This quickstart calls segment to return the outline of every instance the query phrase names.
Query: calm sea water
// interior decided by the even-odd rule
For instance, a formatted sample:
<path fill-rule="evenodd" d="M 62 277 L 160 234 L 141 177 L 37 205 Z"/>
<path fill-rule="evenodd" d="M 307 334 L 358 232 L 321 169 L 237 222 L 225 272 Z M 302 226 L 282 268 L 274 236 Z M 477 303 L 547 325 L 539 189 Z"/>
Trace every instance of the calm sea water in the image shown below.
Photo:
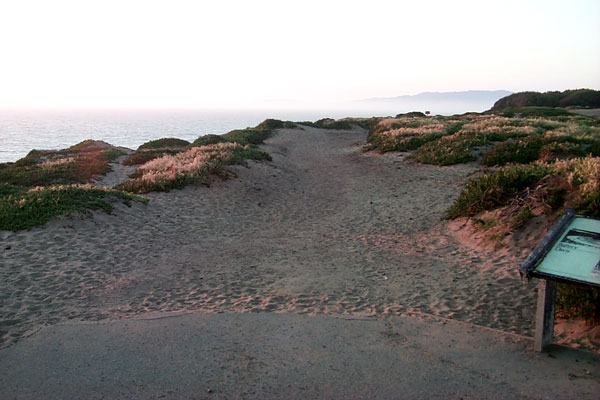
<path fill-rule="evenodd" d="M 246 110 L 232 111 L 182 110 L 139 110 L 135 111 L 115 110 L 74 111 L 62 110 L 0 110 L 0 162 L 15 161 L 24 156 L 32 149 L 62 149 L 87 139 L 102 140 L 114 145 L 135 149 L 140 145 L 150 140 L 167 137 L 173 137 L 192 141 L 204 134 L 222 134 L 231 130 L 253 126 L 268 118 L 297 121 L 314 120 L 326 117 L 339 118 L 346 116 L 354 116 L 355 113 L 336 111 L 288 111 L 278 110 L 250 111 Z"/>

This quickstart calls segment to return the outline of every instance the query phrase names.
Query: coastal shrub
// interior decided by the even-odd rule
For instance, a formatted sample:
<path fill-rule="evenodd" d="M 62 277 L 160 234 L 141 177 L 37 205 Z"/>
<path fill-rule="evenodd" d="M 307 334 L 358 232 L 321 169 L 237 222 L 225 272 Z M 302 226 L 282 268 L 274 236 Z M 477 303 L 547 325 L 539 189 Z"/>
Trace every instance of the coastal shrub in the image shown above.
<path fill-rule="evenodd" d="M 255 129 L 262 130 L 273 130 L 285 128 L 295 128 L 296 124 L 292 122 L 288 121 L 283 121 L 275 119 L 267 119 L 257 125 Z"/>
<path fill-rule="evenodd" d="M 88 183 L 98 176 L 104 175 L 111 170 L 110 161 L 114 159 L 116 152 L 109 150 L 90 152 L 82 152 L 69 157 L 51 159 L 37 163 L 15 163 L 4 168 L 0 169 L 0 183 L 4 183 L 14 185 L 26 187 L 41 186 L 47 186 L 57 184 L 65 184 Z"/>
<path fill-rule="evenodd" d="M 196 147 L 221 143 L 227 142 L 228 140 L 224 137 L 221 135 L 209 134 L 202 136 L 198 137 L 195 141 L 191 143 L 190 147 Z"/>
<path fill-rule="evenodd" d="M 566 197 L 568 193 L 565 189 L 559 186 L 551 186 L 543 189 L 543 193 L 545 200 L 546 204 L 550 207 L 550 209 L 555 211 L 560 209 L 563 205 L 565 203 Z"/>
<path fill-rule="evenodd" d="M 382 152 L 393 151 L 416 151 L 409 157 L 417 162 L 440 165 L 448 165 L 476 160 L 478 156 L 475 152 L 478 147 L 492 145 L 515 138 L 523 137 L 536 133 L 539 128 L 534 126 L 528 122 L 492 115 L 469 114 L 465 116 L 441 117 L 405 117 L 382 120 L 369 131 L 366 150 L 377 149 Z"/>
<path fill-rule="evenodd" d="M 109 144 L 101 141 L 87 140 L 63 150 L 32 150 L 23 158 L 14 163 L 5 163 L 0 170 L 0 182 L 24 187 L 45 186 L 57 184 L 69 184 L 88 183 L 98 176 L 104 175 L 111 170 L 110 163 L 123 154 L 121 150 L 115 148 Z"/>
<path fill-rule="evenodd" d="M 267 153 L 253 146 L 237 146 L 232 149 L 231 157 L 228 161 L 229 164 L 236 164 L 245 165 L 247 160 L 264 161 L 272 161 L 272 157 Z"/>
<path fill-rule="evenodd" d="M 166 191 L 177 188 L 181 188 L 192 183 L 204 183 L 209 174 L 219 172 L 225 165 L 236 164 L 242 164 L 248 159 L 264 160 L 270 159 L 269 155 L 249 145 L 244 146 L 238 143 L 227 142 L 191 148 L 183 152 L 172 155 L 166 155 L 152 160 L 139 167 L 135 174 L 135 179 L 128 181 L 116 186 L 115 189 L 136 193 L 146 193 L 152 191 Z"/>
<path fill-rule="evenodd" d="M 129 155 L 122 161 L 122 165 L 128 166 L 135 165 L 140 165 L 145 163 L 156 158 L 158 158 L 168 154 L 172 155 L 180 152 L 184 150 L 163 149 L 161 150 L 138 150 L 134 152 Z"/>
<path fill-rule="evenodd" d="M 16 231 L 44 224 L 54 217 L 73 212 L 100 209 L 110 213 L 113 209 L 112 202 L 121 201 L 129 206 L 133 200 L 147 203 L 145 199 L 113 190 L 84 186 L 68 185 L 41 187 L 26 189 L 4 184 L 0 186 L 0 229 Z"/>
<path fill-rule="evenodd" d="M 242 145 L 246 145 L 251 144 L 256 145 L 264 143 L 264 139 L 265 140 L 271 136 L 272 132 L 271 130 L 265 130 L 253 128 L 248 128 L 244 129 L 238 130 L 233 130 L 223 135 L 224 138 L 229 142 L 237 143 Z"/>
<path fill-rule="evenodd" d="M 564 158 L 580 157 L 590 154 L 596 156 L 600 154 L 600 121 L 567 113 L 563 116 L 550 118 L 544 117 L 509 118 L 503 115 L 470 113 L 461 116 L 409 117 L 402 115 L 396 118 L 382 118 L 370 127 L 365 150 L 377 149 L 381 152 L 394 151 L 414 151 L 409 158 L 417 162 L 440 165 L 448 165 L 476 160 L 483 155 L 482 164 L 486 166 L 499 166 L 511 163 L 527 163 L 538 160 L 549 160 L 557 157 Z"/>
<path fill-rule="evenodd" d="M 113 150 L 119 153 L 118 149 L 106 142 L 92 139 L 87 139 L 66 149 L 60 150 L 59 153 L 69 154 L 76 153 L 87 152 L 91 152 L 106 151 Z"/>
<path fill-rule="evenodd" d="M 379 117 L 372 117 L 368 118 L 345 118 L 341 120 L 346 121 L 347 121 L 352 124 L 357 125 L 360 127 L 369 131 L 375 127 L 380 121 L 384 119 L 385 118 Z"/>
<path fill-rule="evenodd" d="M 187 148 L 197 147 L 222 143 L 237 143 L 243 145 L 256 145 L 263 144 L 265 140 L 273 134 L 275 130 L 285 128 L 295 128 L 296 124 L 289 121 L 283 121 L 275 119 L 266 119 L 255 127 L 251 128 L 239 129 L 233 130 L 223 135 L 209 134 L 198 137 L 195 141 L 190 144 Z"/>
<path fill-rule="evenodd" d="M 189 142 L 183 139 L 173 138 L 162 138 L 147 142 L 139 146 L 137 150 L 154 149 L 162 149 L 169 148 L 173 149 L 184 148 L 191 144 Z"/>
<path fill-rule="evenodd" d="M 63 184 L 72 183 L 75 179 L 73 172 L 74 165 L 70 164 L 64 164 L 46 168 L 36 165 L 9 165 L 5 168 L 0 169 L 0 183 L 18 186 L 26 187 L 43 186 L 55 184 Z"/>
<path fill-rule="evenodd" d="M 507 142 L 499 144 L 487 153 L 482 160 L 482 164 L 486 166 L 497 166 L 504 165 L 508 163 L 529 163 L 538 159 L 540 154 L 541 149 L 544 143 L 543 138 L 536 134 L 535 136 L 529 137 L 512 142 Z"/>
<path fill-rule="evenodd" d="M 547 107 L 537 106 L 539 107 L 531 106 L 525 106 L 521 107 L 509 107 L 502 110 L 501 115 L 511 118 L 518 114 L 524 117 L 547 117 L 568 116 L 571 114 L 567 111 L 560 108 Z"/>
<path fill-rule="evenodd" d="M 75 178 L 73 183 L 89 183 L 96 177 L 104 175 L 111 171 L 110 162 L 114 161 L 119 156 L 123 154 L 122 152 L 113 150 L 103 150 L 101 151 L 91 151 L 79 153 L 80 154 L 74 156 L 73 169 L 73 173 Z"/>
<path fill-rule="evenodd" d="M 427 143 L 438 139 L 448 134 L 448 125 L 439 120 L 430 118 L 405 117 L 383 119 L 371 127 L 367 140 L 368 144 L 364 150 L 378 149 L 380 152 L 397 151 L 408 151 L 417 149 Z"/>
<path fill-rule="evenodd" d="M 0 184 L 0 197 L 5 197 L 11 195 L 19 194 L 24 192 L 25 190 L 23 188 L 7 184 Z"/>
<path fill-rule="evenodd" d="M 447 212 L 446 217 L 451 219 L 463 216 L 472 217 L 482 211 L 495 209 L 506 205 L 525 192 L 523 197 L 526 203 L 529 198 L 538 198 L 549 210 L 560 210 L 563 206 L 574 207 L 578 213 L 589 216 L 600 217 L 600 158 L 589 156 L 585 157 L 563 160 L 556 160 L 550 163 L 515 164 L 506 166 L 488 172 L 479 177 L 469 180 L 456 201 Z M 546 182 L 553 182 L 550 186 Z"/>
<path fill-rule="evenodd" d="M 255 127 L 251 128 L 233 130 L 221 136 L 226 140 L 226 141 L 243 145 L 256 145 L 263 144 L 265 140 L 271 136 L 276 129 L 287 128 L 293 128 L 297 126 L 291 122 L 272 119 L 267 119 Z"/>
<path fill-rule="evenodd" d="M 526 224 L 530 219 L 534 217 L 534 215 L 528 205 L 524 205 L 519 208 L 519 209 L 513 221 L 513 225 L 512 228 L 517 228 L 522 226 Z"/>
<path fill-rule="evenodd" d="M 544 118 L 511 118 L 490 114 L 470 114 L 466 116 L 424 118 L 390 118 L 382 120 L 372 127 L 367 138 L 368 144 L 364 150 L 377 149 L 382 152 L 393 151 L 415 151 L 408 158 L 421 163 L 443 165 L 448 165 L 472 161 L 477 159 L 483 154 L 482 164 L 486 166 L 498 166 L 510 163 L 527 163 L 538 160 L 548 160 L 558 157 L 564 158 L 581 157 L 589 154 L 596 155 L 600 152 L 600 127 L 598 121 L 581 123 L 576 117 L 571 116 L 561 121 Z"/>
<path fill-rule="evenodd" d="M 335 120 L 330 118 L 324 118 L 314 122 L 308 121 L 298 122 L 297 124 L 316 128 L 334 130 L 352 130 L 352 121 L 348 119 Z"/>
<path fill-rule="evenodd" d="M 488 166 L 497 166 L 509 163 L 527 163 L 541 159 L 551 159 L 559 157 L 566 158 L 580 157 L 593 152 L 600 139 L 600 132 L 593 132 L 589 129 L 579 130 L 573 129 L 568 126 L 564 126 L 565 129 L 559 128 L 543 135 L 536 134 L 513 141 L 499 144 L 485 155 L 482 160 L 482 164 Z"/>
<path fill-rule="evenodd" d="M 600 107 L 600 91 L 588 89 L 575 89 L 573 90 L 567 90 L 563 92 L 557 91 L 552 91 L 543 93 L 530 91 L 515 93 L 500 99 L 495 103 L 491 110 L 496 111 L 503 110 L 507 108 L 524 107 L 571 107 L 575 106 L 580 107 L 587 107 L 596 108 Z"/>
<path fill-rule="evenodd" d="M 417 111 L 413 111 L 411 112 L 398 114 L 397 113 L 396 118 L 407 117 L 427 117 L 425 116 L 427 115 L 422 112 Z"/>
<path fill-rule="evenodd" d="M 266 119 L 255 127 L 251 128 L 233 130 L 223 135 L 209 134 L 201 136 L 191 143 L 178 139 L 160 139 L 146 143 L 140 147 L 123 161 L 123 165 L 141 165 L 166 156 L 174 156 L 194 148 L 224 144 L 239 144 L 243 150 L 236 150 L 232 153 L 237 159 L 236 163 L 242 163 L 244 159 L 265 160 L 270 160 L 270 156 L 256 147 L 273 134 L 274 130 L 284 128 L 295 127 L 294 123 L 273 119 Z M 127 191 L 144 192 L 155 190 L 164 190 L 184 186 L 190 182 L 189 177 L 180 176 L 176 179 L 158 179 L 152 184 L 137 182 L 128 182 L 123 184 L 122 188 Z M 132 175 L 137 178 L 142 173 L 138 172 Z M 198 181 L 197 177 L 190 181 Z"/>
<path fill-rule="evenodd" d="M 137 150 L 130 154 L 122 161 L 122 165 L 129 166 L 143 164 L 153 159 L 161 157 L 167 154 L 171 154 L 172 155 L 185 150 L 190 144 L 188 141 L 176 138 L 161 138 L 163 139 L 158 139 L 147 142 L 139 146 Z"/>
<path fill-rule="evenodd" d="M 585 287 L 560 283 L 558 287 L 556 302 L 557 308 L 563 317 L 576 317 L 583 318 L 587 320 L 591 320 L 600 321 L 600 290 L 596 288 Z"/>
<path fill-rule="evenodd" d="M 534 164 L 529 165 L 513 165 L 501 168 L 497 170 L 486 173 L 479 177 L 470 180 L 466 183 L 465 187 L 455 202 L 447 212 L 445 217 L 452 219 L 463 216 L 467 216 L 472 217 L 482 211 L 489 210 L 505 205 L 519 193 L 526 188 L 534 184 L 552 171 L 550 167 L 544 165 Z"/>
<path fill-rule="evenodd" d="M 449 165 L 468 162 L 476 159 L 476 157 L 470 153 L 471 148 L 478 144 L 474 137 L 466 135 L 458 135 L 456 134 L 449 137 L 442 137 L 436 140 L 426 142 L 423 146 L 419 147 L 409 158 L 415 161 L 426 164 L 445 165 Z"/>
<path fill-rule="evenodd" d="M 568 185 L 572 192 L 576 192 L 574 208 L 581 214 L 596 217 L 600 217 L 600 158 L 589 156 L 588 157 L 578 158 L 567 160 L 557 160 L 554 164 L 555 173 L 561 175 Z"/>

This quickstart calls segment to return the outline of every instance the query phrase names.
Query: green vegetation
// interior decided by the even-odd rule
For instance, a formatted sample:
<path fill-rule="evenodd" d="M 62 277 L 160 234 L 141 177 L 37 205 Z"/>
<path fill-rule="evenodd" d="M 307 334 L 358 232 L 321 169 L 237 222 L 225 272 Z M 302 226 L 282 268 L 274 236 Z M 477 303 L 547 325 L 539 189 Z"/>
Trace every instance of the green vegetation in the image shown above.
<path fill-rule="evenodd" d="M 500 113 L 503 116 L 511 118 L 516 116 L 527 117 L 552 117 L 569 116 L 570 114 L 569 112 L 561 108 L 546 107 L 540 106 L 522 106 L 520 107 L 507 107 L 501 110 Z"/>
<path fill-rule="evenodd" d="M 167 148 L 161 146 L 166 143 L 183 145 L 171 139 L 160 139 L 141 146 L 123 162 L 127 165 L 141 165 L 131 176 L 132 179 L 117 186 L 117 189 L 134 193 L 145 193 L 153 191 L 165 191 L 183 187 L 190 184 L 206 183 L 210 174 L 220 173 L 225 165 L 244 164 L 249 160 L 271 160 L 270 156 L 256 147 L 273 134 L 276 129 L 295 127 L 293 123 L 272 119 L 268 119 L 253 128 L 240 129 L 231 131 L 223 135 L 216 135 L 212 134 L 201 136 L 193 142 L 178 148 Z"/>
<path fill-rule="evenodd" d="M 163 149 L 172 148 L 176 149 L 183 148 L 187 147 L 190 143 L 186 140 L 175 138 L 163 138 L 161 139 L 153 140 L 145 143 L 139 146 L 137 150 L 154 149 Z"/>
<path fill-rule="evenodd" d="M 63 150 L 33 150 L 25 157 L 14 163 L 0 164 L 0 229 L 14 231 L 28 228 L 46 223 L 52 217 L 78 211 L 101 209 L 108 212 L 112 210 L 111 201 L 122 201 L 129 205 L 132 199 L 146 201 L 140 198 L 120 192 L 79 185 L 89 183 L 96 177 L 103 175 L 110 171 L 109 163 L 124 153 L 105 142 L 87 140 Z"/>
<path fill-rule="evenodd" d="M 530 117 L 526 118 L 511 118 L 490 114 L 471 114 L 461 116 L 443 117 L 421 117 L 417 116 L 381 119 L 370 127 L 365 150 L 392 151 L 414 151 L 409 158 L 417 162 L 440 165 L 448 165 L 473 161 L 483 158 L 482 164 L 488 166 L 498 166 L 510 163 L 527 163 L 537 160 L 551 159 L 556 157 L 565 158 L 582 157 L 590 154 L 596 156 L 600 154 L 600 122 L 593 118 L 571 114 L 549 118 Z"/>
<path fill-rule="evenodd" d="M 220 143 L 224 143 L 228 141 L 223 135 L 208 134 L 208 135 L 201 136 L 197 138 L 193 143 L 192 141 L 191 147 L 196 147 L 214 144 Z"/>
<path fill-rule="evenodd" d="M 250 145 L 254 150 L 250 153 L 254 154 L 252 159 L 269 159 L 265 154 L 258 156 L 259 151 L 255 147 L 271 136 L 276 129 L 289 128 L 296 128 L 295 123 L 273 119 L 267 119 L 255 127 L 242 129 L 233 130 L 223 135 L 208 134 L 199 137 L 191 143 L 178 139 L 169 138 L 154 140 L 141 145 L 138 150 L 129 155 L 123 162 L 123 165 L 141 165 L 155 159 L 170 155 L 171 156 L 181 153 L 195 147 L 199 147 L 213 145 L 221 143 L 237 143 L 243 146 Z"/>
<path fill-rule="evenodd" d="M 422 113 L 424 112 L 416 111 L 412 111 L 412 112 L 397 114 L 395 118 L 410 117 L 426 117 L 426 114 Z"/>
<path fill-rule="evenodd" d="M 258 145 L 264 143 L 264 141 L 272 135 L 276 129 L 289 128 L 295 128 L 296 124 L 295 123 L 273 119 L 267 119 L 255 127 L 231 131 L 223 135 L 223 137 L 227 142 L 240 144 L 244 146 L 247 145 Z"/>
<path fill-rule="evenodd" d="M 129 206 L 133 200 L 148 202 L 145 199 L 116 191 L 97 188 L 68 185 L 60 186 L 39 187 L 32 189 L 27 189 L 5 184 L 0 184 L 0 229 L 16 231 L 44 224 L 56 216 L 87 210 L 101 209 L 109 213 L 112 211 L 112 201 L 121 201 Z"/>
<path fill-rule="evenodd" d="M 386 118 L 378 117 L 371 117 L 369 118 L 344 118 L 340 121 L 346 121 L 358 126 L 362 128 L 367 130 L 371 130 L 373 128 L 381 121 L 385 119 Z"/>
<path fill-rule="evenodd" d="M 524 92 L 514 93 L 499 100 L 495 103 L 491 110 L 494 111 L 504 110 L 508 107 L 525 107 L 529 106 L 540 107 L 573 107 L 596 108 L 600 107 L 600 91 L 588 89 L 579 89 L 575 90 L 567 90 L 563 92 L 555 91 L 542 93 L 538 92 Z"/>
<path fill-rule="evenodd" d="M 165 155 L 171 155 L 179 153 L 184 150 L 164 149 L 159 150 L 139 150 L 134 152 L 129 155 L 122 161 L 122 165 L 128 166 L 139 165 L 143 164 L 149 161 L 154 159 L 159 158 Z"/>
<path fill-rule="evenodd" d="M 507 206 L 518 199 L 526 206 L 540 205 L 550 212 L 566 207 L 575 208 L 579 213 L 600 218 L 600 161 L 598 157 L 589 156 L 567 160 L 559 160 L 549 163 L 534 163 L 523 165 L 511 165 L 490 171 L 468 181 L 458 198 L 447 213 L 447 218 L 451 219 L 464 216 L 472 217 L 483 211 L 495 209 Z"/>
<path fill-rule="evenodd" d="M 482 164 L 486 166 L 499 166 L 511 163 L 529 163 L 541 159 L 553 159 L 559 157 L 566 157 L 571 158 L 577 156 L 584 156 L 589 153 L 590 146 L 583 142 L 573 137 L 533 135 L 519 140 L 499 144 L 487 153 L 482 160 Z"/>
<path fill-rule="evenodd" d="M 238 143 L 244 145 L 250 144 L 257 145 L 262 143 L 271 136 L 272 132 L 271 130 L 264 130 L 253 128 L 248 128 L 244 129 L 238 130 L 233 130 L 222 136 L 229 142 L 232 143 Z"/>
<path fill-rule="evenodd" d="M 292 129 L 296 128 L 296 123 L 289 121 L 283 121 L 275 119 L 267 119 L 257 125 L 255 129 L 260 130 L 268 130 L 272 131 L 278 129 Z"/>
<path fill-rule="evenodd" d="M 0 229 L 19 230 L 42 224 L 54 216 L 77 211 L 100 209 L 110 212 L 112 201 L 120 200 L 128 204 L 133 199 L 146 200 L 121 192 L 126 191 L 138 193 L 184 187 L 188 183 L 205 182 L 209 174 L 220 172 L 226 164 L 245 164 L 247 160 L 270 160 L 270 156 L 256 147 L 272 134 L 275 129 L 296 126 L 290 123 L 271 119 L 264 121 L 256 127 L 233 131 L 223 135 L 208 135 L 199 138 L 193 143 L 173 138 L 153 140 L 142 145 L 124 161 L 124 165 L 142 165 L 134 175 L 134 179 L 118 186 L 117 190 L 107 190 L 77 185 L 89 183 L 96 177 L 110 171 L 110 163 L 123 153 L 107 143 L 89 140 L 62 150 L 53 151 L 33 150 L 25 157 L 15 163 L 0 164 Z"/>
<path fill-rule="evenodd" d="M 600 321 L 600 290 L 596 288 L 584 287 L 576 286 L 568 284 L 559 284 L 557 296 L 557 307 L 560 313 L 565 317 L 579 317 L 590 320 Z"/>
<path fill-rule="evenodd" d="M 511 200 L 525 189 L 530 187 L 544 177 L 550 172 L 550 168 L 542 165 L 533 164 L 525 166 L 510 166 L 486 173 L 481 176 L 468 181 L 465 188 L 461 193 L 451 208 L 447 211 L 447 218 L 451 219 L 463 216 L 473 217 L 482 211 L 494 209 L 508 204 Z"/>
<path fill-rule="evenodd" d="M 235 164 L 245 164 L 247 160 L 270 160 L 270 156 L 266 153 L 251 145 L 243 145 L 236 143 L 227 142 L 191 148 L 185 151 L 172 155 L 165 155 L 150 161 L 141 166 L 131 177 L 133 179 L 116 186 L 115 189 L 136 193 L 147 193 L 153 191 L 166 191 L 183 187 L 190 184 L 201 184 L 206 182 L 209 175 L 221 172 L 224 166 Z"/>
<path fill-rule="evenodd" d="M 350 119 L 335 120 L 330 118 L 324 118 L 314 122 L 306 121 L 297 123 L 298 125 L 302 125 L 317 128 L 323 129 L 338 130 L 352 130 L 352 120 Z"/>
<path fill-rule="evenodd" d="M 524 225 L 531 219 L 535 216 L 527 205 L 524 205 L 519 208 L 513 221 L 512 229 L 520 227 Z"/>
<path fill-rule="evenodd" d="M 23 158 L 14 163 L 0 164 L 0 184 L 8 184 L 23 187 L 46 186 L 57 184 L 83 184 L 91 182 L 94 177 L 104 175 L 110 171 L 110 162 L 124 153 L 105 143 L 87 140 L 67 149 L 53 151 L 47 150 L 32 150 Z"/>

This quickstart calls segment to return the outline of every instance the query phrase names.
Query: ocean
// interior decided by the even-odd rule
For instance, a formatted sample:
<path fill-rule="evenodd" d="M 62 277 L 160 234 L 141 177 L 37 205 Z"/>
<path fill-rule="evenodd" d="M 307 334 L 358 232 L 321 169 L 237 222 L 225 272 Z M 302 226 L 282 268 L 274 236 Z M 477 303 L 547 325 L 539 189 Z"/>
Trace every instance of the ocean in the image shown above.
<path fill-rule="evenodd" d="M 114 145 L 135 149 L 140 145 L 150 140 L 168 137 L 180 138 L 191 141 L 202 135 L 226 133 L 231 130 L 254 126 L 268 118 L 297 121 L 313 121 L 324 117 L 341 118 L 347 116 L 359 116 L 354 112 L 335 111 L 239 110 L 13 110 L 0 110 L 0 162 L 10 162 L 20 159 L 33 149 L 63 149 L 87 139 L 102 140 Z"/>

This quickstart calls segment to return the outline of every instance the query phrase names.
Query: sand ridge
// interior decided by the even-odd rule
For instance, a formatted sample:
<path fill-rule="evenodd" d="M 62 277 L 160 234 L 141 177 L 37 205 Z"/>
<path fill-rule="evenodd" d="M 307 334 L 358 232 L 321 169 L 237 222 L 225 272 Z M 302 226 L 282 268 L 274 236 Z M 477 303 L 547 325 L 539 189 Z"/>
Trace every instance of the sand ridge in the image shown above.
<path fill-rule="evenodd" d="M 151 312 L 246 312 L 261 311 L 335 315 L 380 316 L 418 312 L 452 318 L 523 335 L 532 335 L 535 295 L 534 284 L 526 285 L 518 277 L 517 266 L 527 252 L 499 256 L 460 244 L 441 217 L 458 194 L 463 182 L 477 169 L 474 164 L 440 167 L 407 163 L 402 153 L 380 155 L 360 152 L 367 133 L 358 127 L 351 131 L 332 131 L 308 128 L 280 130 L 261 147 L 273 156 L 272 162 L 250 162 L 248 166 L 229 167 L 230 180 L 215 179 L 209 187 L 200 186 L 149 195 L 150 204 L 118 205 L 111 216 L 97 211 L 90 216 L 56 219 L 42 227 L 16 233 L 0 231 L 0 308 L 2 316 L 0 346 L 7 346 L 45 326 L 72 320 L 92 321 L 125 318 Z"/>

